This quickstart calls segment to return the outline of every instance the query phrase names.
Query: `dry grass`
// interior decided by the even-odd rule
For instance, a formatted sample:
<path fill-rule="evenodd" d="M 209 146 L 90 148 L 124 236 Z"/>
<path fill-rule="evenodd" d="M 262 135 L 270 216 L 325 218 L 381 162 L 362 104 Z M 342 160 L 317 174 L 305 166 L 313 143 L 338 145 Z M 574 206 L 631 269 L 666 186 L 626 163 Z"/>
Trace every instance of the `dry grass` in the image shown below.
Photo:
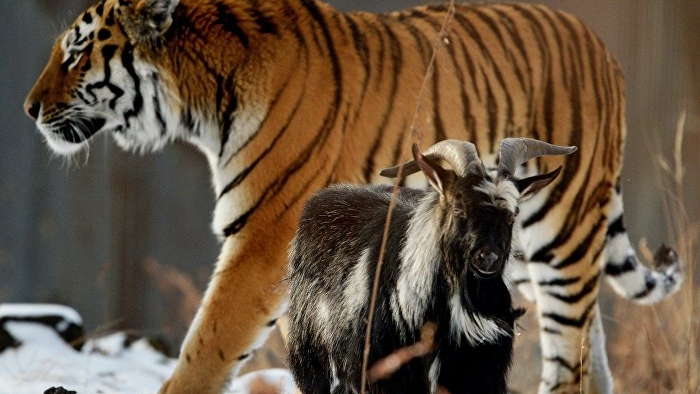
<path fill-rule="evenodd" d="M 700 366 L 698 362 L 699 355 L 697 346 L 700 336 L 698 325 L 700 321 L 700 315 L 694 302 L 700 295 L 700 289 L 696 286 L 684 286 L 680 293 L 672 299 L 643 311 L 628 307 L 618 302 L 615 308 L 615 328 L 607 343 L 616 381 L 616 391 L 622 393 L 679 393 L 695 394 L 700 393 L 698 382 Z"/>

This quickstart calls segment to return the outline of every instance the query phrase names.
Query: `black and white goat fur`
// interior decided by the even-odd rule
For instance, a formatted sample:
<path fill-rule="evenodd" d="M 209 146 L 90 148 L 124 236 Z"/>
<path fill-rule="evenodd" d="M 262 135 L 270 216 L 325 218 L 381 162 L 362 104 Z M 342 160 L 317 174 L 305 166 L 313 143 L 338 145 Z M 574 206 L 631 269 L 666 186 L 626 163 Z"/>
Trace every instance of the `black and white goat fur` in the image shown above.
<path fill-rule="evenodd" d="M 402 173 L 407 175 L 421 170 L 434 190 L 399 189 L 391 219 L 379 285 L 371 339 L 369 364 L 419 340 L 421 327 L 428 322 L 437 323 L 436 350 L 427 356 L 410 360 L 388 379 L 368 383 L 369 393 L 431 393 L 440 385 L 452 393 L 505 393 L 507 372 L 511 362 L 514 322 L 523 311 L 513 309 L 509 290 L 503 278 L 504 267 L 510 257 L 514 226 L 519 201 L 543 188 L 556 178 L 561 168 L 547 174 L 516 180 L 513 174 L 517 166 L 536 156 L 570 154 L 576 147 L 559 147 L 535 140 L 507 138 L 501 143 L 498 171 L 491 177 L 481 162 L 472 143 L 453 140 L 440 142 L 421 154 L 415 144 L 413 150 L 414 160 L 404 164 Z M 393 187 L 336 185 L 320 191 L 307 202 L 290 253 L 289 363 L 297 383 L 303 393 L 360 393 L 363 348 L 370 295 Z M 382 175 L 396 177 L 399 166 L 382 171 Z M 440 159 L 451 165 L 451 170 L 440 167 Z"/>

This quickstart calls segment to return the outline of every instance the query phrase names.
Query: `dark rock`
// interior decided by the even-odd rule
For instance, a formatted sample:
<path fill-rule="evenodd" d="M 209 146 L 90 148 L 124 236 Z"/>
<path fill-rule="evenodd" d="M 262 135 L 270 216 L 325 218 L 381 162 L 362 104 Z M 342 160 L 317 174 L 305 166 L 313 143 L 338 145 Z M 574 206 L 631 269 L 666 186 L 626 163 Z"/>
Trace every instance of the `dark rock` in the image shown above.
<path fill-rule="evenodd" d="M 51 387 L 44 392 L 44 394 L 77 394 L 77 392 L 75 391 L 71 391 L 67 390 L 62 387 Z"/>

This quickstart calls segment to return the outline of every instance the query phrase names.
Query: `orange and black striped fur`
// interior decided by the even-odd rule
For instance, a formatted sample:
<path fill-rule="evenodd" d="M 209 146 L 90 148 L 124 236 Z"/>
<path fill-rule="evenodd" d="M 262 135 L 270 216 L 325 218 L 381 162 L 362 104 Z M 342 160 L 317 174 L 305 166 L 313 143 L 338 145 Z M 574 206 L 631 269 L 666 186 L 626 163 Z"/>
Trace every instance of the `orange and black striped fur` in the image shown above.
<path fill-rule="evenodd" d="M 377 182 L 377 170 L 407 159 L 414 124 L 423 147 L 448 137 L 473 141 L 487 166 L 495 166 L 494 149 L 505 136 L 527 136 L 561 145 L 578 145 L 579 153 L 568 158 L 559 180 L 523 206 L 520 215 L 522 249 L 514 253 L 513 280 L 537 305 L 543 357 L 541 392 L 577 392 L 582 387 L 603 393 L 612 391 L 597 300 L 600 279 L 603 273 L 621 294 L 643 303 L 657 301 L 676 290 L 682 278 L 675 253 L 666 247 L 657 255 L 658 269 L 648 270 L 638 263 L 622 223 L 622 204 L 618 185 L 625 134 L 623 77 L 616 62 L 597 37 L 575 17 L 543 7 L 520 4 L 457 5 L 452 16 L 447 5 L 432 5 L 389 14 L 341 13 L 315 0 L 105 0 L 87 10 L 57 41 L 48 64 L 26 100 L 25 109 L 54 151 L 68 155 L 80 150 L 95 133 L 109 132 L 123 148 L 139 151 L 154 150 L 173 140 L 185 140 L 199 147 L 209 160 L 217 199 L 213 228 L 222 241 L 222 250 L 206 294 L 184 342 L 176 371 L 162 389 L 163 393 L 215 393 L 261 343 L 285 309 L 287 293 L 284 283 L 287 250 L 303 203 L 312 192 L 332 182 Z M 523 174 L 552 170 L 554 163 L 542 158 L 523 170 Z M 421 87 L 434 47 L 437 51 L 434 71 L 421 95 Z M 450 18 L 445 35 L 438 34 L 446 17 Z"/>

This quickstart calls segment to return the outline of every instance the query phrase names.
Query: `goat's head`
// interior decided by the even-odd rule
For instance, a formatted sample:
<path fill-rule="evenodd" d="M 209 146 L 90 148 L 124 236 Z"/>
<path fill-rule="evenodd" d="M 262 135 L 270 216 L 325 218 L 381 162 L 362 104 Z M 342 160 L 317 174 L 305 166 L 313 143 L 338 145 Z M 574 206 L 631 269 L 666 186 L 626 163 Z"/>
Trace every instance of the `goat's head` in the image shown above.
<path fill-rule="evenodd" d="M 469 272 L 478 277 L 485 278 L 500 275 L 511 253 L 512 231 L 518 212 L 518 205 L 520 201 L 531 196 L 552 182 L 560 172 L 561 166 L 550 173 L 519 179 L 514 176 L 516 168 L 530 159 L 546 155 L 566 155 L 576 151 L 576 147 L 562 147 L 531 139 L 519 138 L 507 138 L 502 141 L 499 154 L 499 163 L 495 176 L 491 176 L 482 163 L 474 145 L 465 141 L 448 140 L 437 143 L 421 154 L 416 144 L 413 145 L 413 160 L 396 167 L 385 169 L 379 174 L 389 177 L 397 177 L 400 173 L 406 176 L 421 170 L 439 196 L 436 202 L 435 214 L 441 230 L 441 246 L 447 269 L 450 273 L 449 277 L 456 279 Z M 452 169 L 445 169 L 439 164 L 443 159 Z"/>

